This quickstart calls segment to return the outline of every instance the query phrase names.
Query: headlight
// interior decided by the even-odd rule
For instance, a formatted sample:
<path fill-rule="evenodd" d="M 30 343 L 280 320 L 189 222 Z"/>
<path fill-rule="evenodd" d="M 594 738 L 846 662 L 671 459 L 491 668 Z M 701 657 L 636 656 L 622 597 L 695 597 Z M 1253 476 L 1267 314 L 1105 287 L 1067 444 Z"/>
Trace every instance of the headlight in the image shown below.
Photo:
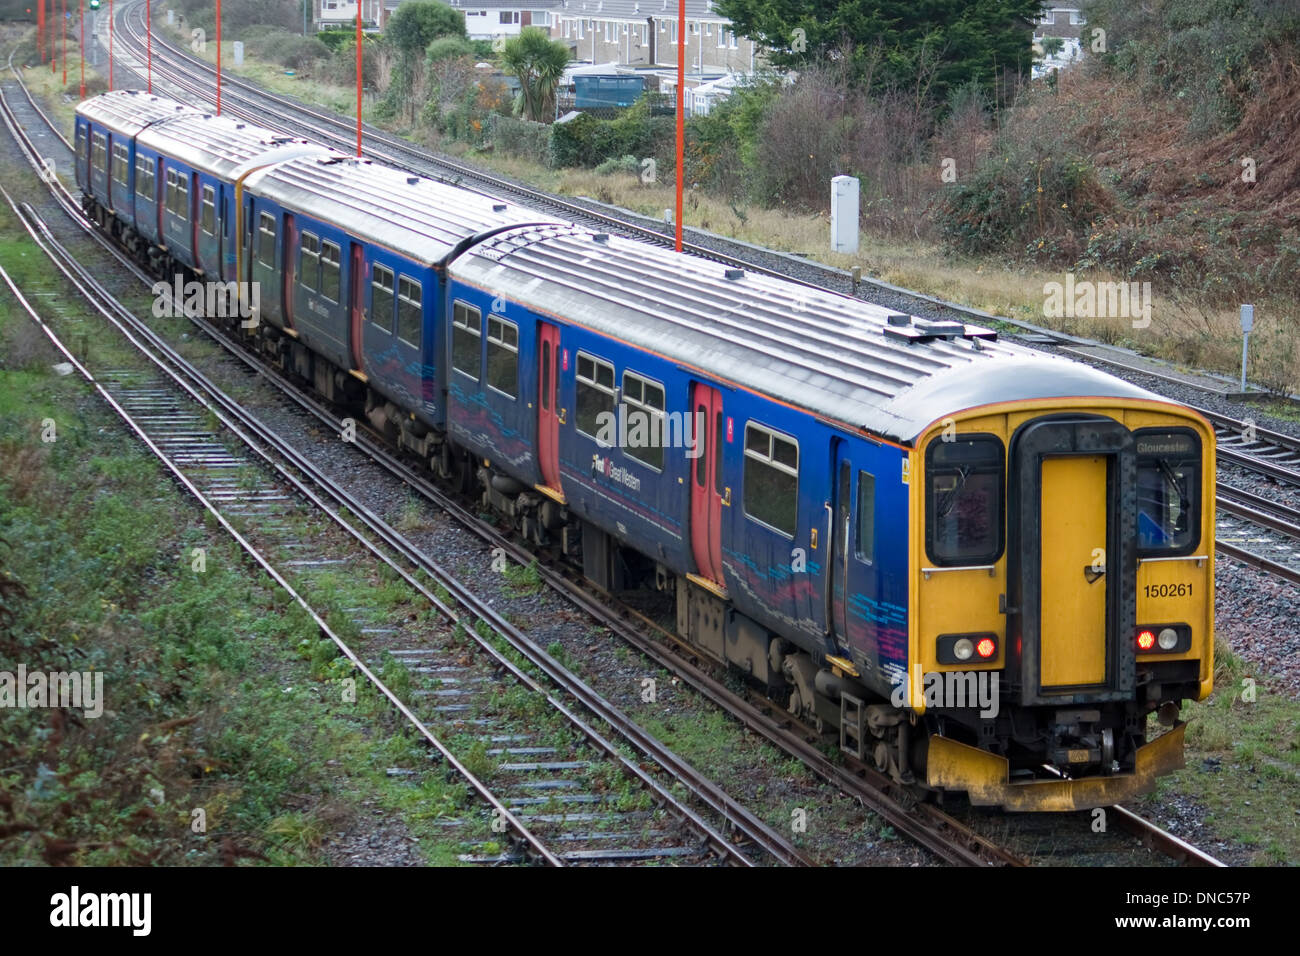
<path fill-rule="evenodd" d="M 1179 640 L 1179 636 L 1176 630 L 1172 628 L 1166 627 L 1159 632 L 1158 639 L 1158 643 L 1161 649 L 1167 651 L 1173 650 L 1177 645 Z"/>
<path fill-rule="evenodd" d="M 974 652 L 974 643 L 968 638 L 961 638 L 953 644 L 953 654 L 959 660 L 964 661 L 970 659 Z"/>

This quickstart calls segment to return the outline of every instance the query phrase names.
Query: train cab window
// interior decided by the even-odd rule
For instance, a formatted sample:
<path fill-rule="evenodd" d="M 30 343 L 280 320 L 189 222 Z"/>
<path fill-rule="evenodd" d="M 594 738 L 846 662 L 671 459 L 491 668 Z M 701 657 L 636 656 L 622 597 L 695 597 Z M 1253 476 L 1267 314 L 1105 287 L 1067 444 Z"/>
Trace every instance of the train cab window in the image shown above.
<path fill-rule="evenodd" d="M 518 397 L 518 328 L 514 323 L 494 315 L 490 315 L 488 325 L 487 354 L 487 383 L 495 390 L 512 398 Z"/>
<path fill-rule="evenodd" d="M 623 377 L 623 400 L 627 407 L 627 455 L 657 470 L 662 470 L 664 463 L 665 415 L 665 391 L 663 385 L 652 381 L 627 370 Z"/>
<path fill-rule="evenodd" d="M 479 310 L 465 303 L 459 301 L 454 304 L 453 317 L 453 367 L 477 381 L 480 376 L 481 354 L 481 314 Z"/>
<path fill-rule="evenodd" d="M 1191 553 L 1199 543 L 1200 477 L 1200 442 L 1195 433 L 1185 429 L 1169 430 L 1142 429 L 1135 433 L 1137 460 L 1137 507 L 1138 547 L 1140 556 L 1172 556 Z"/>
<path fill-rule="evenodd" d="M 152 163 L 148 157 L 138 155 L 136 162 L 136 181 L 135 186 L 137 195 L 149 201 L 154 201 L 156 184 L 154 168 Z"/>
<path fill-rule="evenodd" d="M 78 125 L 75 135 L 75 155 L 78 162 L 81 162 L 85 158 L 86 144 L 86 129 L 83 125 Z"/>
<path fill-rule="evenodd" d="M 393 330 L 393 317 L 395 305 L 394 290 L 394 274 L 392 270 L 380 264 L 375 264 L 372 273 L 372 296 L 371 309 L 369 317 L 376 328 L 391 334 Z"/>
<path fill-rule="evenodd" d="M 107 148 L 105 135 L 102 133 L 94 133 L 92 136 L 92 165 L 95 170 L 102 171 L 106 171 L 107 163 Z"/>
<path fill-rule="evenodd" d="M 125 188 L 129 182 L 129 148 L 124 144 L 114 143 L 113 148 L 113 154 L 112 177 L 118 184 Z"/>
<path fill-rule="evenodd" d="M 868 563 L 874 562 L 875 527 L 875 481 L 874 476 L 864 471 L 858 471 L 857 519 L 855 552 L 858 559 Z"/>
<path fill-rule="evenodd" d="M 320 264 L 321 268 L 319 289 L 323 297 L 335 303 L 341 301 L 341 251 L 339 245 L 325 240 L 321 245 Z"/>
<path fill-rule="evenodd" d="M 926 470 L 926 529 L 927 551 L 931 560 L 938 566 L 984 565 L 993 563 L 1000 555 L 1003 547 L 1004 449 L 997 437 L 969 435 L 945 441 L 942 436 L 931 441 L 927 451 Z"/>
<path fill-rule="evenodd" d="M 594 438 L 601 434 L 601 422 L 611 420 L 601 415 L 615 415 L 614 366 L 580 351 L 577 356 L 576 381 L 577 414 L 576 425 L 579 431 Z"/>
<path fill-rule="evenodd" d="M 276 222 L 274 215 L 267 213 L 261 213 L 259 217 L 258 242 L 257 258 L 263 265 L 274 268 L 275 264 Z M 178 188 L 183 185 L 183 180 L 178 180 Z"/>
<path fill-rule="evenodd" d="M 797 527 L 798 460 L 799 450 L 797 440 L 753 422 L 746 424 L 743 481 L 744 511 L 748 517 L 793 538 Z"/>
<path fill-rule="evenodd" d="M 300 237 L 298 271 L 298 280 L 301 286 L 309 291 L 318 292 L 320 285 L 320 242 L 317 236 L 309 232 L 303 231 Z"/>
<path fill-rule="evenodd" d="M 184 174 L 178 174 L 175 181 L 175 205 L 174 214 L 187 222 L 189 218 L 189 186 L 187 178 Z"/>
<path fill-rule="evenodd" d="M 206 234 L 216 236 L 215 192 L 214 187 L 204 185 L 202 189 L 201 218 L 200 222 L 202 231 Z"/>
<path fill-rule="evenodd" d="M 398 336 L 400 340 L 418 349 L 422 344 L 422 288 L 420 283 L 405 276 L 399 278 L 398 297 Z"/>

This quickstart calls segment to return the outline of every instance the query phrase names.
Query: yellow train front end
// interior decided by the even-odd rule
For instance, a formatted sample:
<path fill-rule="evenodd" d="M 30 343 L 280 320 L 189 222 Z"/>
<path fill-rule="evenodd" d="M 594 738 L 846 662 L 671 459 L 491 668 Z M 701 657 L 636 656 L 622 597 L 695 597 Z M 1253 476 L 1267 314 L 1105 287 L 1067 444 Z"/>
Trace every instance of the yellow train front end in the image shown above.
<path fill-rule="evenodd" d="M 1177 719 L 1182 701 L 1209 696 L 1213 678 L 1215 439 L 1209 423 L 1183 407 L 1149 398 L 1023 400 L 974 408 L 934 422 L 915 442 L 909 479 L 912 509 L 909 708 L 926 733 L 918 735 L 913 767 L 931 788 L 967 792 L 972 802 L 1021 811 L 1070 810 L 1113 804 L 1152 789 L 1158 776 L 1183 766 L 1183 724 Z"/>

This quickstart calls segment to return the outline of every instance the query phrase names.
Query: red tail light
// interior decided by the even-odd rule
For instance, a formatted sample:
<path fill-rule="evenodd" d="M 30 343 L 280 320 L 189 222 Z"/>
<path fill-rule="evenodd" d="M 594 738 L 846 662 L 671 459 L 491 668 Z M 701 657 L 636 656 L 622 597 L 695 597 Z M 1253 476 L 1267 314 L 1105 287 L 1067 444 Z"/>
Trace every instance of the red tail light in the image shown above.
<path fill-rule="evenodd" d="M 1146 651 L 1150 650 L 1156 645 L 1156 636 L 1151 630 L 1142 630 L 1137 637 L 1137 642 L 1139 649 Z"/>
<path fill-rule="evenodd" d="M 996 642 L 991 638 L 985 637 L 979 641 L 976 647 L 976 651 L 979 657 L 984 659 L 988 659 L 994 656 L 996 652 Z"/>

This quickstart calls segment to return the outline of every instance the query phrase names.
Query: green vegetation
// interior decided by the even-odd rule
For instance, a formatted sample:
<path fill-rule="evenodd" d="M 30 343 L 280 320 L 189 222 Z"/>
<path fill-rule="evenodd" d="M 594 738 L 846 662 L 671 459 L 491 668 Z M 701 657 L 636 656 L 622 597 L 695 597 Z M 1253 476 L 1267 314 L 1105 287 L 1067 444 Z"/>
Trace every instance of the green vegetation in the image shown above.
<path fill-rule="evenodd" d="M 569 46 L 561 40 L 552 40 L 546 30 L 534 27 L 521 29 L 520 34 L 506 41 L 500 58 L 503 68 L 520 81 L 520 105 L 527 118 L 539 122 L 553 113 L 555 93 L 569 61 Z"/>
<path fill-rule="evenodd" d="M 919 96 L 931 95 L 938 104 L 959 87 L 974 80 L 992 94 L 1007 73 L 1013 78 L 1028 71 L 1030 26 L 1042 10 L 1041 0 L 933 0 L 922 5 L 906 0 L 862 0 L 853 4 L 835 0 L 807 0 L 796 5 L 778 0 L 718 0 L 717 11 L 732 20 L 739 33 L 758 40 L 769 51 L 774 66 L 799 70 L 834 56 L 851 63 L 856 78 L 873 90 L 908 88 L 920 77 Z"/>

